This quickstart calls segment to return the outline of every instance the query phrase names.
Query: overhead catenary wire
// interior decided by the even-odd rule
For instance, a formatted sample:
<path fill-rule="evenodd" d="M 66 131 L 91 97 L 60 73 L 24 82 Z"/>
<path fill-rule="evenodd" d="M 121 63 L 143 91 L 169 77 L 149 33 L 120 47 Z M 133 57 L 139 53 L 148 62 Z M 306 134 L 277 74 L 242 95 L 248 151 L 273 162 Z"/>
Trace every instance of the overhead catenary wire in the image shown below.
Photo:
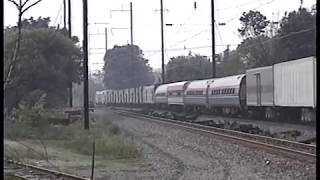
<path fill-rule="evenodd" d="M 211 28 L 207 28 L 209 29 L 202 30 L 199 32 L 193 35 L 192 36 L 178 42 L 171 46 L 168 47 L 170 48 L 174 47 L 180 44 L 190 40 L 202 34 L 203 33 L 208 31 L 212 29 Z"/>
<path fill-rule="evenodd" d="M 305 29 L 298 31 L 289 33 L 289 34 L 282 36 L 272 38 L 264 41 L 251 44 L 249 46 L 245 46 L 248 48 L 249 47 L 255 46 L 259 43 L 261 43 L 263 44 L 273 40 L 278 40 L 290 37 L 296 35 L 312 31 L 312 30 L 316 30 L 313 28 L 308 28 L 310 29 Z M 168 51 L 175 51 L 186 50 L 199 49 L 206 48 L 210 48 L 213 46 L 199 46 L 197 47 L 184 48 L 170 49 L 165 49 Z M 233 46 L 237 46 L 241 44 L 225 44 L 223 45 L 214 45 L 217 46 L 227 46 L 225 45 Z M 150 57 L 156 54 L 157 53 L 159 53 L 155 51 L 160 51 L 158 50 L 151 50 L 154 51 L 155 53 L 148 56 L 149 57 Z M 145 51 L 143 52 L 147 52 L 149 51 Z M 150 49 L 149 52 L 151 52 Z"/>
<path fill-rule="evenodd" d="M 252 9 L 255 10 L 256 10 L 261 7 L 265 5 L 270 4 L 275 1 L 277 0 L 271 0 L 263 4 L 261 4 L 258 6 Z M 227 23 L 228 23 L 234 20 L 239 17 L 240 14 L 238 13 L 237 15 L 231 18 L 224 22 Z"/>
<path fill-rule="evenodd" d="M 293 36 L 299 34 L 308 32 L 313 30 L 315 30 L 311 28 L 309 29 L 305 29 L 300 31 L 294 32 L 292 32 L 286 35 L 278 37 L 273 37 L 275 38 L 270 39 L 260 42 L 254 43 L 245 47 L 249 47 L 257 45 L 259 43 L 266 43 L 273 40 L 277 40 L 282 39 Z M 205 45 L 207 46 L 198 46 L 181 48 L 177 48 L 165 49 L 165 51 L 175 51 L 188 50 L 201 49 L 210 48 L 213 46 L 209 45 Z M 145 56 L 150 57 L 162 51 L 160 50 L 144 50 L 143 53 L 151 53 L 151 54 Z M 214 46 L 228 46 L 226 45 L 233 46 L 237 46 L 241 44 L 218 44 Z M 106 48 L 90 48 L 90 50 L 103 50 Z M 93 54 L 103 54 L 106 52 L 93 52 L 95 53 L 90 53 Z"/>
<path fill-rule="evenodd" d="M 168 39 L 172 40 L 175 36 L 176 37 L 177 34 L 183 29 L 187 22 L 189 22 L 192 17 L 194 16 L 195 12 L 194 10 L 189 17 L 187 19 L 180 27 L 174 34 L 173 36 Z M 168 41 L 170 42 L 167 42 L 168 45 L 171 41 Z"/>
<path fill-rule="evenodd" d="M 251 4 L 261 1 L 265 1 L 263 0 L 255 0 L 253 1 L 252 1 L 244 3 L 238 5 L 230 6 L 229 7 L 214 9 L 218 11 L 229 9 L 236 8 L 237 8 L 249 5 L 250 4 Z"/>
<path fill-rule="evenodd" d="M 55 25 L 61 12 L 63 6 L 63 2 L 62 1 L 60 8 L 59 8 L 57 16 L 56 16 L 53 24 Z"/>

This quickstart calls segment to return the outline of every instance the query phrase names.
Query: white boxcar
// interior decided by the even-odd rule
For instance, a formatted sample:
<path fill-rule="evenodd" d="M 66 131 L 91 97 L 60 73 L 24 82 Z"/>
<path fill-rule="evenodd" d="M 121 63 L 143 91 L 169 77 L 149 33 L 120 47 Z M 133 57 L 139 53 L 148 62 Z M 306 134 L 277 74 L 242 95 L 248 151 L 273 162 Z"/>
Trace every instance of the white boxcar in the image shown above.
<path fill-rule="evenodd" d="M 96 91 L 95 100 L 95 104 L 99 104 L 100 105 L 104 104 L 104 92 L 102 91 Z"/>
<path fill-rule="evenodd" d="M 129 93 L 128 89 L 127 89 L 122 90 L 124 91 L 124 104 L 128 104 L 128 96 L 129 98 L 128 93 Z"/>
<path fill-rule="evenodd" d="M 187 105 L 194 105 L 207 106 L 207 98 L 208 90 L 207 92 L 209 85 L 215 80 L 213 79 L 207 79 L 203 80 L 197 80 L 190 82 L 190 83 L 186 89 L 185 91 L 184 102 Z"/>
<path fill-rule="evenodd" d="M 168 96 L 167 89 L 169 84 L 165 84 L 158 86 L 155 91 L 155 103 L 158 104 L 166 104 L 168 103 L 168 99 L 167 94 Z"/>
<path fill-rule="evenodd" d="M 147 86 L 143 87 L 142 93 L 143 98 L 142 102 L 143 100 L 143 104 L 153 104 L 154 102 L 154 92 L 155 86 L 153 85 L 149 86 Z"/>
<path fill-rule="evenodd" d="M 106 90 L 105 93 L 106 93 L 105 98 L 106 98 L 105 103 L 106 104 L 111 104 L 111 102 L 112 90 Z"/>
<path fill-rule="evenodd" d="M 119 104 L 122 104 L 123 102 L 123 89 L 119 89 L 121 90 L 118 90 L 119 98 Z"/>
<path fill-rule="evenodd" d="M 265 67 L 258 68 L 252 69 L 250 69 L 246 71 L 246 83 L 247 101 L 247 105 L 250 106 L 273 106 L 274 104 L 274 96 L 273 75 L 273 66 L 269 66 Z"/>
<path fill-rule="evenodd" d="M 184 82 L 180 82 L 172 83 L 168 84 L 167 93 L 168 91 L 168 105 L 184 105 L 184 92 L 186 88 L 190 82 L 191 81 L 182 81 Z"/>
<path fill-rule="evenodd" d="M 114 96 L 115 98 L 114 93 L 115 93 L 114 90 L 109 90 L 111 91 L 110 96 L 110 100 L 111 104 L 114 104 L 115 103 L 115 99 Z"/>
<path fill-rule="evenodd" d="M 114 103 L 117 104 L 118 104 L 119 97 L 118 94 L 118 90 L 113 90 L 114 94 L 114 100 L 115 98 Z"/>
<path fill-rule="evenodd" d="M 133 88 L 134 95 L 133 98 L 133 104 L 137 104 L 138 102 L 138 88 Z"/>
<path fill-rule="evenodd" d="M 316 57 L 310 57 L 297 60 L 280 63 L 274 65 L 274 82 L 275 104 L 276 106 L 297 107 L 316 107 Z"/>
<path fill-rule="evenodd" d="M 137 101 L 138 104 L 142 104 L 142 91 L 143 87 L 140 87 L 136 88 L 138 92 L 137 93 L 137 98 L 138 96 Z"/>
<path fill-rule="evenodd" d="M 129 88 L 129 104 L 133 104 L 134 102 L 134 88 Z"/>

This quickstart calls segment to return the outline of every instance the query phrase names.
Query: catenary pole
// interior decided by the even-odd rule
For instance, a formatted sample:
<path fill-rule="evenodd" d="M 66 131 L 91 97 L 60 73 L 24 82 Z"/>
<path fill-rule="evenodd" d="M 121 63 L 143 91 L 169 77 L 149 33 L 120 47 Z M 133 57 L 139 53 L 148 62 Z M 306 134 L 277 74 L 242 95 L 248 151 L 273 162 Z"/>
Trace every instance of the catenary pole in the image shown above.
<path fill-rule="evenodd" d="M 64 20 L 64 27 L 66 30 L 66 0 L 63 0 L 63 9 L 64 15 L 63 13 L 64 18 L 63 16 Z"/>
<path fill-rule="evenodd" d="M 212 78 L 215 78 L 216 76 L 216 69 L 215 54 L 215 36 L 214 25 L 215 21 L 214 18 L 214 0 L 211 0 L 211 19 L 212 35 Z"/>
<path fill-rule="evenodd" d="M 68 28 L 69 26 L 68 34 L 70 39 L 72 39 L 72 29 L 71 14 L 72 14 L 71 11 L 71 0 L 68 0 Z M 73 101 L 72 86 L 72 80 L 69 85 L 70 86 L 69 89 L 69 106 L 71 107 L 73 106 L 72 101 Z"/>
<path fill-rule="evenodd" d="M 89 90 L 88 83 L 88 19 L 87 4 L 87 0 L 83 0 L 83 45 L 84 61 L 83 65 L 84 69 L 84 129 L 89 129 L 89 98 L 88 94 Z"/>
<path fill-rule="evenodd" d="M 105 28 L 105 49 L 107 54 L 108 44 L 108 39 L 107 32 L 107 28 Z"/>
<path fill-rule="evenodd" d="M 160 6 L 161 20 L 161 52 L 162 68 L 162 83 L 165 83 L 165 77 L 164 62 L 164 39 L 163 24 L 163 0 L 160 0 L 160 4 L 161 8 Z"/>

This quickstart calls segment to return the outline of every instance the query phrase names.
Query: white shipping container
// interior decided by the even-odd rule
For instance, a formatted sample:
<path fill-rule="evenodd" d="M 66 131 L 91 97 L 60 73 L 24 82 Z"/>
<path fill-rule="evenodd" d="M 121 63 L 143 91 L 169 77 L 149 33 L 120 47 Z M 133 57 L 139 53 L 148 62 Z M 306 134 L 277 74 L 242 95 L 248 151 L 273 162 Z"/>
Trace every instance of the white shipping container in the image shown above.
<path fill-rule="evenodd" d="M 316 107 L 316 57 L 309 57 L 297 60 L 280 63 L 274 65 L 274 98 L 276 106 L 301 107 Z"/>

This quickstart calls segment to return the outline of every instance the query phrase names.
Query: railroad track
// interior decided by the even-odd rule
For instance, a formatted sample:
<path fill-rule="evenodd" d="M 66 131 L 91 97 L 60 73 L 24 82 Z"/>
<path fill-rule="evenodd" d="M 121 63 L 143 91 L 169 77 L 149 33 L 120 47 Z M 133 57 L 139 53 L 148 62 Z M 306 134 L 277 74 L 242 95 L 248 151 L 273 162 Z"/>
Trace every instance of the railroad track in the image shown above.
<path fill-rule="evenodd" d="M 229 141 L 231 140 L 234 141 L 244 143 L 248 145 L 267 150 L 273 153 L 284 155 L 293 158 L 298 158 L 304 160 L 312 161 L 316 161 L 316 146 L 297 142 L 257 135 L 232 130 L 213 127 L 182 121 L 168 119 L 157 117 L 147 115 L 128 111 L 120 110 L 111 110 L 121 115 L 127 116 L 139 119 L 153 121 L 167 125 L 182 128 L 194 132 L 211 136 L 218 136 Z"/>
<path fill-rule="evenodd" d="M 85 178 L 65 173 L 36 166 L 16 161 L 10 160 L 5 160 L 4 173 L 16 178 L 16 179 L 33 180 L 37 180 L 41 179 L 48 180 L 54 179 L 55 180 L 90 180 L 87 178 Z"/>

